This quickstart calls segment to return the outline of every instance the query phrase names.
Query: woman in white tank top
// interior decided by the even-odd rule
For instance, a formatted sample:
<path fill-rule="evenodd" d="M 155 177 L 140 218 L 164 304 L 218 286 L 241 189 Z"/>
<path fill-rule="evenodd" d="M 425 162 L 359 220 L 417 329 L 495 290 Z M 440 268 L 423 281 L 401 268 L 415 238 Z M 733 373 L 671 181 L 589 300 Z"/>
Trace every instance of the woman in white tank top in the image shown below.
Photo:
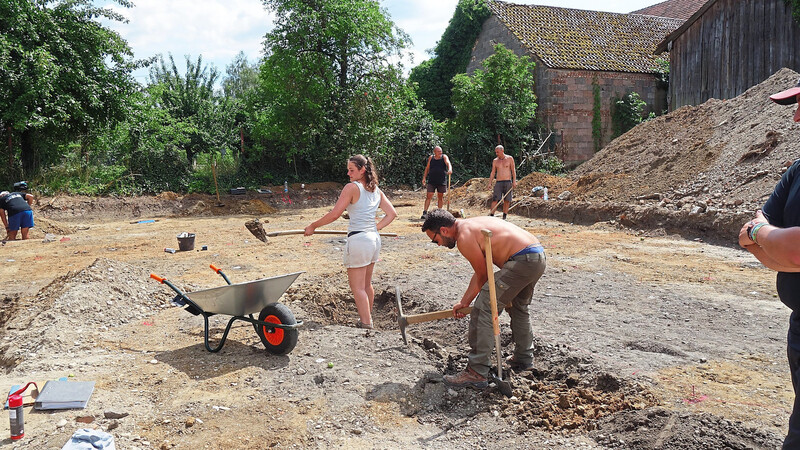
<path fill-rule="evenodd" d="M 381 242 L 378 231 L 389 225 L 396 217 L 396 210 L 377 185 L 377 175 L 372 160 L 362 155 L 354 155 L 348 161 L 347 170 L 350 181 L 343 189 L 338 200 L 331 211 L 305 228 L 305 236 L 311 236 L 317 228 L 331 223 L 341 216 L 346 208 L 350 218 L 346 248 L 344 254 L 344 263 L 347 270 L 349 283 L 360 317 L 357 326 L 363 328 L 372 328 L 372 311 L 374 299 L 374 291 L 371 280 L 375 263 L 378 259 L 381 246 Z M 376 225 L 375 214 L 378 208 L 384 211 L 385 215 Z"/>

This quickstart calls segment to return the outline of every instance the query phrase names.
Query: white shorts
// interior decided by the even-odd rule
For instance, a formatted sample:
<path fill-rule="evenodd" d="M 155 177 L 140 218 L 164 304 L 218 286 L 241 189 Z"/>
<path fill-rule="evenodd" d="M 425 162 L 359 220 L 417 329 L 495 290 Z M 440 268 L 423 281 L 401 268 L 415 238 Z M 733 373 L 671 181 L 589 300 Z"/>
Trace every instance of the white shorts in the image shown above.
<path fill-rule="evenodd" d="M 380 236 L 377 232 L 371 231 L 360 232 L 347 238 L 344 253 L 344 264 L 346 268 L 361 268 L 378 261 L 381 247 L 381 241 Z"/>

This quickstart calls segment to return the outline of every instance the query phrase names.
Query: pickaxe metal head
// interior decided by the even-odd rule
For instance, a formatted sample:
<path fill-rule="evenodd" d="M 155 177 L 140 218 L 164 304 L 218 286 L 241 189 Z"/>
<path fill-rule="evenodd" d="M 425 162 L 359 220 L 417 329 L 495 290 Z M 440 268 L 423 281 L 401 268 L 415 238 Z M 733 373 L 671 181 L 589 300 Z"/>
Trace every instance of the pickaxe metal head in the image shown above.
<path fill-rule="evenodd" d="M 406 327 L 410 324 L 412 324 L 454 317 L 453 310 L 450 309 L 411 315 L 404 315 L 401 303 L 399 285 L 396 289 L 396 298 L 398 313 L 398 323 L 405 346 L 407 343 Z M 458 312 L 466 315 L 470 313 L 473 307 L 466 307 L 458 310 Z"/>

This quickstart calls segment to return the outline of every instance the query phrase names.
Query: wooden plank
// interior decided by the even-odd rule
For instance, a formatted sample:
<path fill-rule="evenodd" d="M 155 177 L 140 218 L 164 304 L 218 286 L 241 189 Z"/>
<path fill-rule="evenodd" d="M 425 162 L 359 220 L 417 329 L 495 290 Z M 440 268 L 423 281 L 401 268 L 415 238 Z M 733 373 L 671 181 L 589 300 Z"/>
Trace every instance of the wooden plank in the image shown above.
<path fill-rule="evenodd" d="M 737 27 L 732 31 L 736 36 L 736 44 L 732 52 L 731 69 L 734 74 L 732 84 L 733 88 L 738 91 L 743 89 L 744 70 L 741 66 L 744 55 L 744 51 L 747 22 L 747 2 L 734 2 L 737 6 L 737 10 L 735 14 L 737 18 Z"/>
<path fill-rule="evenodd" d="M 743 54 L 744 60 L 749 62 L 748 64 L 744 64 L 746 70 L 744 74 L 743 85 L 749 85 L 750 81 L 754 78 L 754 74 L 757 69 L 757 63 L 754 50 L 754 44 L 752 37 L 757 35 L 757 27 L 753 18 L 756 13 L 756 3 L 761 3 L 753 1 L 751 2 L 745 2 L 749 5 L 748 22 L 748 29 L 745 42 L 746 43 Z"/>

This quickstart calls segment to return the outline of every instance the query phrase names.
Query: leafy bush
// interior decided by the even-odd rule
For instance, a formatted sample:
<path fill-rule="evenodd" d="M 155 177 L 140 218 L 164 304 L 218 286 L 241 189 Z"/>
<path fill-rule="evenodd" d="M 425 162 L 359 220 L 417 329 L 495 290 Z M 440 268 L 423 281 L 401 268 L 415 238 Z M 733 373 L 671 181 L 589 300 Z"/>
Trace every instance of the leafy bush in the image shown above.
<path fill-rule="evenodd" d="M 618 137 L 645 120 L 643 116 L 643 112 L 647 105 L 636 92 L 632 92 L 619 98 L 614 99 L 612 103 L 612 124 L 614 132 L 614 137 Z"/>

